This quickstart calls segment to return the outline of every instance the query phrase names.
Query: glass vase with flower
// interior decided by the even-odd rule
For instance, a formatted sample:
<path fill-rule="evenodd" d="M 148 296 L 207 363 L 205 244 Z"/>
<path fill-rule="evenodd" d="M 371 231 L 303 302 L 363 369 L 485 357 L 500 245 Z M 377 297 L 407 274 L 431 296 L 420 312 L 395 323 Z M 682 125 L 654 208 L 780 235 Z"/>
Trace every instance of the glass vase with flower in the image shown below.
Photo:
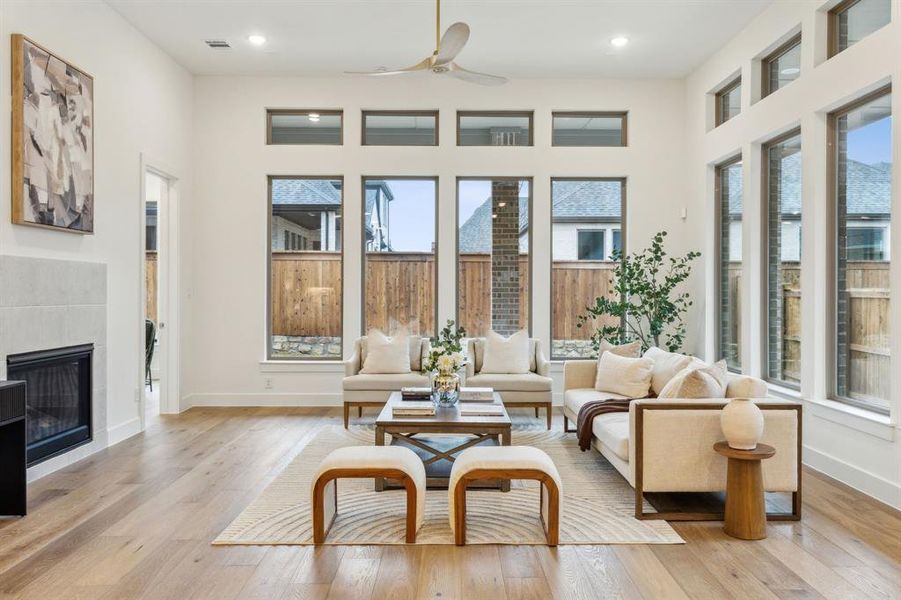
<path fill-rule="evenodd" d="M 458 400 L 461 381 L 459 371 L 466 363 L 466 358 L 462 348 L 462 341 L 466 334 L 465 328 L 455 326 L 454 320 L 448 320 L 447 324 L 441 331 L 437 337 L 432 340 L 432 346 L 425 360 L 424 369 L 431 374 L 432 390 L 433 399 L 438 406 L 454 406 Z"/>

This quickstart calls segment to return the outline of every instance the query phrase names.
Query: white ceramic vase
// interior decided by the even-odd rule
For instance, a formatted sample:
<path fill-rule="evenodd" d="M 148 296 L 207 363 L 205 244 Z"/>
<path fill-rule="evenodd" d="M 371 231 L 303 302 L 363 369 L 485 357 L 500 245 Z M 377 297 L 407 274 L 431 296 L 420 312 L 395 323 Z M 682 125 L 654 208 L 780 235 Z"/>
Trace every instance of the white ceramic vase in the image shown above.
<path fill-rule="evenodd" d="M 753 401 L 747 398 L 733 398 L 723 409 L 721 415 L 721 427 L 730 448 L 745 450 L 753 450 L 762 436 L 764 428 L 764 419 L 762 413 Z"/>

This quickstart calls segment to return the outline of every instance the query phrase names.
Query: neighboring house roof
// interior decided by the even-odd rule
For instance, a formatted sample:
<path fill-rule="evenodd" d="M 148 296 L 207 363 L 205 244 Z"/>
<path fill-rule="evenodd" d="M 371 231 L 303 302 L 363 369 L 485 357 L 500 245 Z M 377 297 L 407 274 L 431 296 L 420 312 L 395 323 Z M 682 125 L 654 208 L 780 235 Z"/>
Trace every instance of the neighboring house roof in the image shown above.
<path fill-rule="evenodd" d="M 297 205 L 330 206 L 341 207 L 341 196 L 340 185 L 336 186 L 334 180 L 318 179 L 272 179 L 271 186 L 272 205 Z"/>
<path fill-rule="evenodd" d="M 849 159 L 848 164 L 847 193 L 847 214 L 861 216 L 886 215 L 890 213 L 891 191 L 891 163 L 883 163 L 868 164 Z M 784 159 L 781 178 L 783 215 L 799 215 L 801 211 L 801 154 L 797 153 Z M 737 169 L 729 172 L 730 200 L 730 215 L 736 216 L 741 214 L 741 171 Z"/>
<path fill-rule="evenodd" d="M 558 181 L 553 182 L 554 198 L 554 219 L 564 221 L 589 221 L 602 222 L 619 221 L 621 213 L 621 183 L 617 181 Z M 459 237 L 459 252 L 464 253 L 484 253 L 490 251 L 491 207 L 491 198 L 487 198 L 460 228 Z M 520 231 L 525 232 L 528 226 L 528 197 L 519 197 Z"/>

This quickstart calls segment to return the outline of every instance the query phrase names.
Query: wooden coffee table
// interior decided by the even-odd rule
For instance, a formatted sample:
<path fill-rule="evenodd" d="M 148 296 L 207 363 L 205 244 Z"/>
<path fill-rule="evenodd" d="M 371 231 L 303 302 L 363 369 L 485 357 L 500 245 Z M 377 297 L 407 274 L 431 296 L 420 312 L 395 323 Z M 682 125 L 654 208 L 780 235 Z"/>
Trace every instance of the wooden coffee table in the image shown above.
<path fill-rule="evenodd" d="M 500 445 L 509 446 L 511 442 L 511 420 L 505 408 L 502 416 L 461 416 L 458 404 L 452 407 L 438 407 L 434 416 L 393 417 L 392 407 L 403 403 L 400 392 L 393 392 L 376 420 L 375 444 L 379 446 L 386 445 L 386 435 L 391 436 L 391 445 L 402 445 L 411 449 L 423 460 L 427 477 L 427 488 L 447 488 L 452 465 L 457 454 L 467 448 L 478 445 Z M 496 482 L 488 481 L 482 486 L 509 491 L 510 481 Z M 391 485 L 384 479 L 375 479 L 375 491 L 382 491 Z M 499 394 L 494 392 L 494 404 L 504 405 Z"/>

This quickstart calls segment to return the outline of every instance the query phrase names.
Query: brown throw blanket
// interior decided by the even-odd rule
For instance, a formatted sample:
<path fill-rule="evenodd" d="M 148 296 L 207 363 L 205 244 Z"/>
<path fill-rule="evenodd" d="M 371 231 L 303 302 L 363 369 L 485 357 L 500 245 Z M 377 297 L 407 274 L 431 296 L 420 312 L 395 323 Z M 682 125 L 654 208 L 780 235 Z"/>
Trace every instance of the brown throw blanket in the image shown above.
<path fill-rule="evenodd" d="M 609 399 L 605 400 L 600 400 L 590 401 L 583 405 L 579 411 L 577 423 L 577 435 L 579 447 L 583 451 L 588 451 L 591 447 L 591 442 L 593 434 L 592 425 L 595 417 L 604 414 L 622 412 L 628 412 L 630 404 L 633 399 Z"/>

